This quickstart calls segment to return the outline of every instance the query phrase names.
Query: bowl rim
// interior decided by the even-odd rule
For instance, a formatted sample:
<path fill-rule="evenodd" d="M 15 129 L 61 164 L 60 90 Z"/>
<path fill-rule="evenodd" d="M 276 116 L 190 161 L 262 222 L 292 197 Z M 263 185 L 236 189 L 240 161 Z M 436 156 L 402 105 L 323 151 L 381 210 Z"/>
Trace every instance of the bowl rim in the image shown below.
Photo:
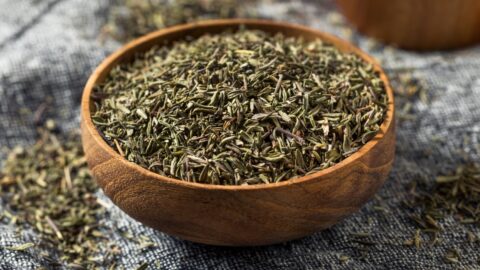
<path fill-rule="evenodd" d="M 98 65 L 90 76 L 83 90 L 81 105 L 81 120 L 83 132 L 88 132 L 99 147 L 113 158 L 123 163 L 122 165 L 139 172 L 144 176 L 171 184 L 187 188 L 210 190 L 264 190 L 306 183 L 328 175 L 346 167 L 351 163 L 361 158 L 379 143 L 387 132 L 395 123 L 394 119 L 395 111 L 393 91 L 388 78 L 378 62 L 371 56 L 349 42 L 335 36 L 307 26 L 279 21 L 275 21 L 259 19 L 217 19 L 215 20 L 207 20 L 169 27 L 148 34 L 133 40 L 111 54 Z M 140 45 L 159 39 L 163 36 L 176 32 L 213 27 L 235 28 L 242 25 L 250 29 L 256 29 L 262 26 L 300 32 L 309 32 L 313 35 L 332 44 L 343 52 L 352 52 L 373 65 L 374 69 L 380 73 L 380 79 L 384 82 L 388 100 L 387 111 L 384 119 L 377 134 L 357 151 L 342 161 L 327 168 L 311 174 L 274 183 L 247 185 L 222 185 L 191 182 L 158 174 L 127 160 L 106 143 L 96 128 L 91 118 L 90 103 L 90 95 L 100 76 L 109 66 L 113 66 L 131 51 L 135 51 Z"/>

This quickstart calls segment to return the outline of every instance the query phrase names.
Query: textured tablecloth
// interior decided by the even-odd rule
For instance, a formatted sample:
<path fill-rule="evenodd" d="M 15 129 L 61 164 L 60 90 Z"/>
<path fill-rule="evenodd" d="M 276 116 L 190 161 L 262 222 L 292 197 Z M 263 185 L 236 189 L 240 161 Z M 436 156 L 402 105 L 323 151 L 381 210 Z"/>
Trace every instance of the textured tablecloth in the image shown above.
<path fill-rule="evenodd" d="M 480 242 L 468 243 L 465 229 L 480 233 L 478 226 L 458 226 L 451 217 L 440 224 L 449 232 L 441 234 L 441 243 L 432 247 L 424 244 L 420 249 L 403 245 L 404 241 L 412 238 L 416 228 L 408 218 L 410 212 L 402 208 L 401 201 L 405 198 L 407 184 L 416 179 L 426 179 L 433 182 L 436 175 L 449 172 L 459 163 L 469 160 L 479 161 L 480 143 L 480 46 L 448 52 L 414 53 L 374 46 L 364 37 L 346 30 L 338 22 L 338 17 L 330 13 L 336 8 L 331 1 L 312 1 L 266 2 L 257 6 L 260 13 L 271 17 L 300 23 L 347 38 L 380 60 L 388 73 L 392 75 L 412 68 L 414 76 L 425 82 L 430 101 L 426 104 L 414 98 L 412 110 L 416 118 L 397 122 L 397 153 L 393 170 L 377 197 L 355 214 L 329 229 L 302 239 L 272 246 L 249 248 L 228 248 L 207 246 L 182 241 L 146 227 L 133 220 L 112 205 L 102 220 L 110 230 L 106 233 L 122 250 L 118 265 L 130 270 L 145 262 L 150 263 L 150 269 L 235 269 L 480 269 Z M 79 106 L 82 89 L 93 68 L 107 55 L 120 45 L 112 40 L 102 44 L 97 37 L 105 21 L 110 3 L 105 0 L 22 0 L 16 1 L 0 0 L 0 149 L 0 164 L 5 155 L 5 148 L 19 144 L 27 145 L 35 141 L 34 117 L 26 112 L 37 110 L 41 104 L 48 104 L 48 115 L 56 119 L 64 131 L 79 127 Z M 41 265 L 35 249 L 20 253 L 2 248 L 20 244 L 36 238 L 33 232 L 16 235 L 13 227 L 0 223 L 0 269 L 34 269 Z M 121 232 L 128 232 L 135 237 L 146 234 L 157 246 L 141 252 L 136 241 L 122 236 Z M 460 262 L 454 265 L 446 263 L 443 258 L 448 249 L 455 247 L 461 252 Z M 352 241 L 354 232 L 368 232 L 374 245 L 367 246 Z M 342 256 L 350 257 L 345 263 L 338 260 Z M 377 211 L 380 204 L 387 211 Z M 0 202 L 0 211 L 6 202 Z"/>

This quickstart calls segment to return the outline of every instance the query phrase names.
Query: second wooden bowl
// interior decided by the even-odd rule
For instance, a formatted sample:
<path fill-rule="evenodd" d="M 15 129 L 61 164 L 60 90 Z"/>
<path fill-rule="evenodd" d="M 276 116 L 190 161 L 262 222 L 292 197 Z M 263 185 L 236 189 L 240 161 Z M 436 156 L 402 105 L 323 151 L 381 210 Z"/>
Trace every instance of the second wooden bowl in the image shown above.
<path fill-rule="evenodd" d="M 407 49 L 422 50 L 451 49 L 469 45 L 480 42 L 480 1 L 475 0 L 359 0 L 336 0 L 340 9 L 345 16 L 359 31 L 383 41 Z"/>
<path fill-rule="evenodd" d="M 116 205 L 133 218 L 153 228 L 184 239 L 207 244 L 237 246 L 263 245 L 281 242 L 302 237 L 331 226 L 346 216 L 358 210 L 381 187 L 391 168 L 394 157 L 395 143 L 393 94 L 387 78 L 381 68 L 372 58 L 348 43 L 330 35 L 306 27 L 277 22 L 239 19 L 210 21 L 173 27 L 155 32 L 132 42 L 107 58 L 93 73 L 87 83 L 83 95 L 81 112 L 82 138 L 84 149 L 89 166 L 93 175 L 106 194 Z M 239 25 L 274 33 L 280 32 L 288 36 L 300 36 L 306 39 L 321 39 L 332 43 L 344 52 L 353 52 L 374 65 L 385 84 L 390 103 L 386 117 L 379 133 L 356 153 L 334 166 L 314 174 L 274 184 L 264 184 L 249 186 L 221 186 L 187 182 L 158 175 L 126 160 L 108 146 L 97 131 L 91 119 L 92 102 L 90 97 L 93 87 L 104 79 L 112 68 L 120 62 L 129 61 L 135 53 L 144 51 L 157 44 L 170 43 L 188 36 L 194 37 L 207 33 L 217 33 L 233 28 L 238 29 Z"/>

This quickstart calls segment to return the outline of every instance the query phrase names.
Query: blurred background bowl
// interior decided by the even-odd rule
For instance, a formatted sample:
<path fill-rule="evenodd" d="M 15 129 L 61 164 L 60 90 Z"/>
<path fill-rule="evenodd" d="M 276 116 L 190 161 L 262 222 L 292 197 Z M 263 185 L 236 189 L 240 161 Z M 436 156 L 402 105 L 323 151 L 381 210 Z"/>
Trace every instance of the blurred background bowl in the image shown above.
<path fill-rule="evenodd" d="M 402 48 L 416 50 L 429 50 L 452 49 L 474 44 L 480 41 L 480 0 L 336 0 L 341 11 L 350 23 L 361 32 L 384 42 L 392 44 Z"/>

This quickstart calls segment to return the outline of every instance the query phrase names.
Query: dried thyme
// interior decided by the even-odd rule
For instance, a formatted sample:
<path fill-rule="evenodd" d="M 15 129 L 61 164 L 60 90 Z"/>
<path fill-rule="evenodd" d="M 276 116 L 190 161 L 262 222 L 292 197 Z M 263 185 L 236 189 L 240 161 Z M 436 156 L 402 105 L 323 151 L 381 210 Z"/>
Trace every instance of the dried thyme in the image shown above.
<path fill-rule="evenodd" d="M 258 31 L 241 30 L 237 32 L 203 37 L 189 42 L 179 42 L 170 47 L 158 47 L 136 57 L 135 62 L 119 65 L 113 69 L 105 82 L 96 87 L 92 96 L 97 108 L 91 118 L 109 144 L 127 159 L 160 174 L 194 182 L 229 185 L 252 184 L 277 182 L 318 171 L 331 166 L 351 155 L 376 134 L 384 118 L 388 100 L 383 83 L 372 66 L 357 56 L 340 52 L 332 45 L 317 41 L 307 42 L 297 38 L 287 38 L 281 35 L 274 36 Z"/>
<path fill-rule="evenodd" d="M 103 30 L 103 33 L 119 41 L 124 42 L 157 30 L 165 27 L 205 19 L 257 17 L 250 7 L 255 4 L 255 0 L 245 0 L 240 2 L 233 0 L 178 0 L 174 1 L 164 0 L 117 0 L 114 5 L 110 10 L 107 23 Z"/>
<path fill-rule="evenodd" d="M 424 81 L 414 76 L 411 70 L 402 70 L 398 71 L 395 71 L 390 78 L 391 78 L 394 91 L 395 91 L 396 103 L 397 109 L 398 107 L 397 115 L 400 120 L 414 120 L 417 116 L 414 114 L 413 109 L 414 102 L 420 101 L 424 104 L 428 104 L 429 100 L 426 86 Z"/>
<path fill-rule="evenodd" d="M 33 230 L 39 234 L 39 242 L 34 245 L 42 250 L 41 255 L 47 265 L 52 266 L 65 265 L 69 268 L 91 268 L 108 265 L 113 256 L 103 251 L 110 249 L 107 239 L 103 236 L 102 229 L 98 219 L 104 210 L 97 201 L 94 193 L 97 188 L 89 173 L 80 143 L 78 133 L 66 138 L 59 136 L 47 129 L 41 131 L 39 140 L 31 147 L 16 147 L 9 154 L 4 166 L 0 171 L 0 189 L 3 197 L 7 202 L 4 218 L 0 220 L 12 224 L 22 229 Z M 32 242 L 24 245 L 9 248 L 13 250 L 23 250 L 34 247 Z M 47 121 L 47 127 L 53 129 L 54 125 L 52 121 Z"/>
<path fill-rule="evenodd" d="M 470 224 L 476 226 L 480 225 L 480 166 L 475 164 L 460 165 L 455 172 L 450 175 L 437 177 L 433 188 L 429 188 L 424 185 L 420 185 L 414 181 L 409 189 L 410 198 L 404 201 L 405 206 L 413 212 L 410 217 L 417 228 L 416 239 L 420 238 L 419 231 L 431 235 L 430 244 L 435 245 L 439 240 L 439 235 L 446 229 L 439 224 L 447 217 L 452 217 L 460 224 Z M 468 241 L 475 242 L 475 236 L 472 232 L 467 232 Z"/>

